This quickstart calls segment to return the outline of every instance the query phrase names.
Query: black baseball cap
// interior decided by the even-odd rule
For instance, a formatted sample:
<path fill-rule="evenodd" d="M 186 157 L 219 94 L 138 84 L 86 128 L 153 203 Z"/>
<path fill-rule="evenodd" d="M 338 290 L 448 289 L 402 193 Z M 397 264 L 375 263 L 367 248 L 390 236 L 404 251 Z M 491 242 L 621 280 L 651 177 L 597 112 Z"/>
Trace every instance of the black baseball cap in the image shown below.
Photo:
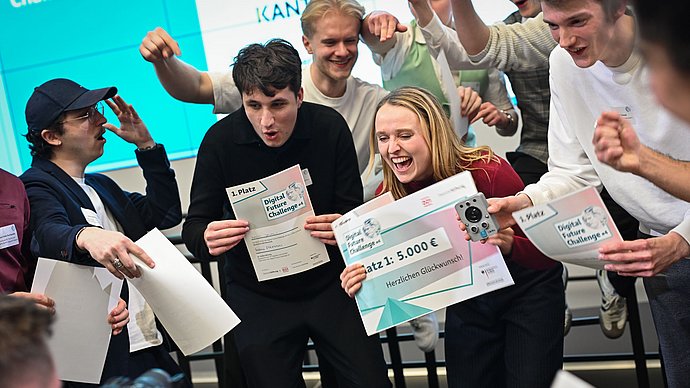
<path fill-rule="evenodd" d="M 50 80 L 35 88 L 31 96 L 27 102 L 25 113 L 29 132 L 36 131 L 41 131 L 49 126 L 64 112 L 86 108 L 91 106 L 102 100 L 111 98 L 117 94 L 117 87 L 110 87 L 92 90 L 87 89 L 73 81 L 62 78 L 58 78 Z"/>

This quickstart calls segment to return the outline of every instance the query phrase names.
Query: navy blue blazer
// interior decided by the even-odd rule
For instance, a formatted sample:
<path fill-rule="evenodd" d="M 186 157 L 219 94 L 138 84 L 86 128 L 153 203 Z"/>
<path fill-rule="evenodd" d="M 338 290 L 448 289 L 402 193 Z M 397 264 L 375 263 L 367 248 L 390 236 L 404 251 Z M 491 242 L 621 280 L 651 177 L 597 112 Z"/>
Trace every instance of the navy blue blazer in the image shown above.
<path fill-rule="evenodd" d="M 35 256 L 50 258 L 91 266 L 102 266 L 86 253 L 77 249 L 75 243 L 75 235 L 82 227 L 89 226 L 81 208 L 95 210 L 88 196 L 74 180 L 58 166 L 46 159 L 34 158 L 31 168 L 20 176 L 26 188 L 31 210 L 30 227 L 33 231 L 31 250 Z M 146 194 L 125 192 L 110 178 L 101 174 L 86 174 L 85 180 L 97 193 L 102 201 L 122 227 L 126 236 L 135 241 L 154 228 L 166 229 L 181 223 L 182 215 L 178 186 L 163 146 L 142 152 L 136 151 L 137 160 L 143 172 L 146 183 Z M 128 375 L 129 343 L 126 327 L 121 334 L 111 337 L 101 382 L 115 376 L 124 376 Z M 128 301 L 127 288 L 125 283 L 121 296 Z"/>
<path fill-rule="evenodd" d="M 32 253 L 37 256 L 62 260 L 84 265 L 101 266 L 86 253 L 82 253 L 77 250 L 75 244 L 76 233 L 83 227 L 89 225 L 81 208 L 96 210 L 85 192 L 71 177 L 55 164 L 47 160 L 34 158 L 32 165 L 20 178 L 25 185 L 31 208 L 30 226 L 34 234 L 31 246 Z M 135 241 L 154 228 L 166 229 L 181 223 L 182 215 L 178 186 L 163 146 L 143 152 L 136 151 L 137 160 L 142 169 L 146 183 L 146 195 L 134 192 L 125 192 L 110 178 L 101 174 L 86 174 L 85 180 L 98 194 L 102 201 L 122 227 L 126 236 Z"/>

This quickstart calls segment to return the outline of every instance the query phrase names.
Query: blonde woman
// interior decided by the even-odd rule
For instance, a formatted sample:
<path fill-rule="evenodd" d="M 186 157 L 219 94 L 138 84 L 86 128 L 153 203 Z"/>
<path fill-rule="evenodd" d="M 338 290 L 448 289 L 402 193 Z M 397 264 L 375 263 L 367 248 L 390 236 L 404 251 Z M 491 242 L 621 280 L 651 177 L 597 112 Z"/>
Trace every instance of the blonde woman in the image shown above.
<path fill-rule="evenodd" d="M 515 285 L 448 307 L 446 311 L 446 326 L 445 348 L 449 387 L 549 387 L 557 370 L 562 366 L 564 293 L 560 276 L 552 276 L 553 271 L 560 273 L 561 267 L 540 253 L 518 229 L 507 228 L 485 242 L 499 246 L 515 281 Z M 523 188 L 523 183 L 507 162 L 494 154 L 489 147 L 467 148 L 455 135 L 449 121 L 435 97 L 423 89 L 412 87 L 403 87 L 392 92 L 378 104 L 370 139 L 371 151 L 378 150 L 384 162 L 382 192 L 389 191 L 397 199 L 463 171 L 470 171 L 478 189 L 488 197 L 501 197 L 515 194 Z M 353 263 L 341 273 L 342 286 L 351 298 L 358 291 L 366 275 L 363 265 Z"/>

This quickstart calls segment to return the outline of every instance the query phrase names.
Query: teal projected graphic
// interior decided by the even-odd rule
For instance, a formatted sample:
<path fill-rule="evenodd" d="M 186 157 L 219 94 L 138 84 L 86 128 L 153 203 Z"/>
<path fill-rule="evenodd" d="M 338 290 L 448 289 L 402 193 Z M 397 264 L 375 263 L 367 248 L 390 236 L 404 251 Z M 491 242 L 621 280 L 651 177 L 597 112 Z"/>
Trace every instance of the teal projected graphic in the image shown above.
<path fill-rule="evenodd" d="M 135 107 L 148 126 L 156 141 L 164 144 L 171 157 L 186 157 L 194 153 L 205 132 L 217 120 L 210 107 L 182 103 L 171 98 L 160 85 L 150 64 L 141 58 L 138 47 L 146 32 L 159 25 L 171 32 L 184 48 L 184 60 L 201 69 L 207 68 L 195 0 L 165 0 L 138 2 L 120 1 L 54 0 L 5 0 L 0 2 L 0 79 L 0 119 L 2 143 L 0 147 L 0 166 L 17 174 L 29 167 L 31 160 L 27 143 L 23 136 L 26 132 L 24 110 L 26 102 L 34 87 L 50 79 L 59 77 L 70 78 L 88 88 L 96 88 L 115 85 L 124 99 Z M 105 155 L 92 164 L 95 171 L 135 165 L 133 146 L 108 133 Z M 106 109 L 106 116 L 110 122 L 118 124 L 113 114 Z"/>

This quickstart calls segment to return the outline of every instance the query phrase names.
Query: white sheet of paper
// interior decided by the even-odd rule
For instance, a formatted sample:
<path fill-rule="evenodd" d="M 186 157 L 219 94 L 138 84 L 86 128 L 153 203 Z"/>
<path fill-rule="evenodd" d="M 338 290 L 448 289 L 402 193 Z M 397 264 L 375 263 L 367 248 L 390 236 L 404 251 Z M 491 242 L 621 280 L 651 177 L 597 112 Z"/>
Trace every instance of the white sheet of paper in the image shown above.
<path fill-rule="evenodd" d="M 237 325 L 241 321 L 215 290 L 173 244 L 158 230 L 154 229 L 136 242 L 156 263 L 155 268 L 151 269 L 137 258 L 132 256 L 142 273 L 142 277 L 128 280 L 143 296 L 170 335 L 185 355 L 197 352 L 210 345 Z"/>
<path fill-rule="evenodd" d="M 461 101 L 457 92 L 457 88 L 455 84 L 455 79 L 452 74 L 444 51 L 441 49 L 436 59 L 440 68 L 441 82 L 444 88 L 447 92 L 447 97 L 450 108 L 450 119 L 456 134 L 461 139 L 467 134 L 469 125 L 468 118 L 461 115 Z"/>
<path fill-rule="evenodd" d="M 557 373 L 551 388 L 593 388 L 595 387 L 582 380 L 571 373 L 560 369 Z"/>
<path fill-rule="evenodd" d="M 62 380 L 89 383 L 99 383 L 103 369 L 112 329 L 107 322 L 108 313 L 118 304 L 122 281 L 113 276 L 107 269 L 80 265 L 49 259 L 39 258 L 31 291 L 45 294 L 55 300 L 56 318 L 52 328 L 53 334 L 48 341 L 56 366 L 58 378 Z"/>

